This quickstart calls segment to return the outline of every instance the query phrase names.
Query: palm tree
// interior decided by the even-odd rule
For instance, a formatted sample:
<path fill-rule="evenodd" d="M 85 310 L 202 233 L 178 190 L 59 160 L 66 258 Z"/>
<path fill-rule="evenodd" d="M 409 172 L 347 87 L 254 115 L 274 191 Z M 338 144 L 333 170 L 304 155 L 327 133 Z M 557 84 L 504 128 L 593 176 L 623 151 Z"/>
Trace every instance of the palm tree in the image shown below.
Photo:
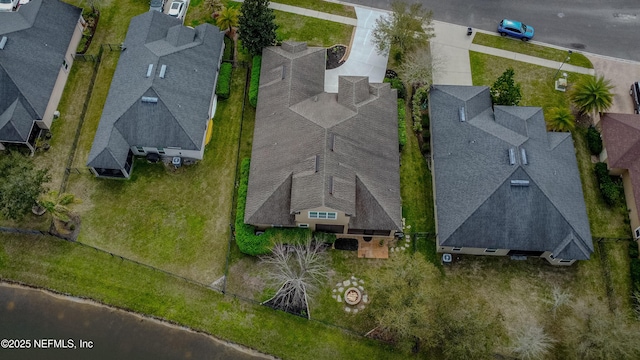
<path fill-rule="evenodd" d="M 57 221 L 67 224 L 71 219 L 72 213 L 68 206 L 81 201 L 72 194 L 66 193 L 61 194 L 57 191 L 51 191 L 38 200 L 38 204 L 48 212 L 50 213 L 54 220 L 54 225 Z"/>
<path fill-rule="evenodd" d="M 234 48 L 234 52 L 233 56 L 234 62 L 237 58 L 237 42 L 236 29 L 239 23 L 239 18 L 240 12 L 238 8 L 228 7 L 221 10 L 217 18 L 216 19 L 216 23 L 219 28 L 227 31 L 227 35 L 233 40 Z"/>
<path fill-rule="evenodd" d="M 565 108 L 553 108 L 550 112 L 550 116 L 548 120 L 547 120 L 549 128 L 553 130 L 563 132 L 567 132 L 573 130 L 575 126 L 575 120 L 573 115 L 569 109 Z"/>
<path fill-rule="evenodd" d="M 611 106 L 613 97 L 611 90 L 614 86 L 602 76 L 595 77 L 587 76 L 584 77 L 575 84 L 571 93 L 570 98 L 583 114 L 588 114 L 595 115 L 596 112 L 601 113 L 605 111 Z"/>

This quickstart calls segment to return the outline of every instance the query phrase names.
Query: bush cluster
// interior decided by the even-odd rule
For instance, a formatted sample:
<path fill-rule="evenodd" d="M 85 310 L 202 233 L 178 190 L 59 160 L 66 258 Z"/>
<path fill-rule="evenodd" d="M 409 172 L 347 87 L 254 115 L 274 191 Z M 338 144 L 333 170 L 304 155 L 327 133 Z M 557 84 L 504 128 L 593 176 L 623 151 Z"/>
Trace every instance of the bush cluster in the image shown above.
<path fill-rule="evenodd" d="M 599 185 L 600 190 L 603 197 L 606 203 L 611 206 L 615 205 L 619 200 L 621 195 L 620 186 L 613 181 L 610 176 L 607 168 L 607 164 L 602 162 L 595 163 L 595 172 Z"/>
<path fill-rule="evenodd" d="M 249 92 L 249 102 L 254 108 L 257 106 L 259 85 L 261 66 L 261 55 L 257 55 L 253 57 L 252 62 L 251 76 Z"/>
<path fill-rule="evenodd" d="M 399 99 L 405 99 L 407 93 L 406 88 L 404 84 L 400 78 L 389 78 L 385 77 L 383 81 L 385 83 L 390 83 L 392 89 L 396 89 L 397 91 L 397 95 Z"/>
<path fill-rule="evenodd" d="M 294 229 L 270 228 L 266 230 L 260 235 L 256 235 L 254 226 L 245 224 L 244 220 L 244 216 L 246 205 L 246 199 L 248 186 L 250 165 L 250 159 L 244 158 L 241 164 L 240 182 L 238 187 L 236 215 L 235 222 L 235 240 L 241 252 L 253 256 L 266 254 L 270 252 L 275 242 L 279 242 L 291 244 L 304 242 L 312 235 L 309 229 L 296 228 Z"/>
<path fill-rule="evenodd" d="M 226 62 L 221 64 L 220 70 L 218 78 L 216 93 L 220 98 L 224 99 L 228 99 L 230 95 L 231 83 L 232 68 L 232 64 Z"/>
<path fill-rule="evenodd" d="M 631 287 L 631 291 L 632 295 L 635 293 L 640 293 L 640 261 L 639 256 L 638 245 L 636 241 L 630 241 L 628 248 L 628 255 L 630 259 L 630 269 Z M 640 298 L 633 297 L 635 307 L 640 309 Z"/>
<path fill-rule="evenodd" d="M 398 126 L 399 148 L 401 152 L 404 146 L 405 146 L 407 142 L 406 125 L 405 118 L 406 114 L 405 109 L 405 101 L 402 99 L 398 99 L 397 103 L 398 109 Z"/>
<path fill-rule="evenodd" d="M 602 140 L 599 132 L 594 126 L 590 126 L 587 131 L 586 136 L 587 144 L 590 151 L 592 155 L 598 155 L 602 152 L 603 148 Z"/>
<path fill-rule="evenodd" d="M 413 130 L 418 133 L 423 132 L 423 114 L 422 116 L 423 107 L 426 103 L 428 107 L 428 87 L 422 87 L 415 90 L 412 100 L 412 108 Z M 427 124 L 428 122 L 428 116 L 427 118 Z"/>

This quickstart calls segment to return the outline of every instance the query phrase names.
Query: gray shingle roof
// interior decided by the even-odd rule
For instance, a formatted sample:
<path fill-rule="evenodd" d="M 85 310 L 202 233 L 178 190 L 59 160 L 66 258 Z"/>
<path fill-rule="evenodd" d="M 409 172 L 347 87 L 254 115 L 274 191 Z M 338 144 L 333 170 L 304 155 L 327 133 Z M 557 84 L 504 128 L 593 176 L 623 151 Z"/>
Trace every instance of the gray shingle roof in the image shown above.
<path fill-rule="evenodd" d="M 165 147 L 177 147 L 187 150 L 201 150 L 208 119 L 209 111 L 224 43 L 224 33 L 211 24 L 203 24 L 193 29 L 182 26 L 180 20 L 155 11 L 151 11 L 135 17 L 131 21 L 117 67 L 115 72 L 88 160 L 88 166 L 99 168 L 123 168 L 130 146 Z M 142 102 L 142 97 L 154 97 L 158 99 L 157 103 Z M 159 77 L 162 65 L 166 65 L 165 79 Z M 153 65 L 151 76 L 146 77 L 149 64 Z M 106 149 L 110 156 L 103 156 Z M 122 139 L 111 139 L 115 135 Z"/>
<path fill-rule="evenodd" d="M 593 249 L 592 241 L 572 139 L 570 133 L 547 133 L 541 107 L 511 107 L 497 106 L 492 110 L 489 89 L 485 87 L 435 86 L 430 92 L 430 117 L 431 121 L 438 233 L 440 244 L 444 246 L 487 248 L 540 251 L 552 251 L 557 258 L 570 259 L 588 259 Z M 527 180 L 529 186 L 512 186 L 511 180 Z M 514 150 L 515 165 L 510 164 L 509 148 Z M 463 106 L 467 121 L 461 122 L 459 112 Z M 523 148 L 526 154 L 526 165 L 521 153 Z"/>
<path fill-rule="evenodd" d="M 57 0 L 33 0 L 15 12 L 0 12 L 0 37 L 7 36 L 7 42 L 4 49 L 0 51 L 0 114 L 4 117 L 0 124 L 0 141 L 26 141 L 34 120 L 42 119 L 69 46 L 82 10 L 76 7 Z M 16 105 L 16 99 L 19 105 L 12 110 L 9 108 Z"/>
<path fill-rule="evenodd" d="M 245 222 L 252 224 L 294 225 L 294 212 L 325 206 L 351 215 L 350 228 L 388 230 L 401 228 L 401 215 L 396 93 L 388 84 L 369 84 L 367 77 L 340 77 L 339 94 L 324 93 L 325 48 L 307 48 L 305 44 L 288 42 L 281 47 L 268 47 L 263 52 L 259 94 L 255 125 Z"/>

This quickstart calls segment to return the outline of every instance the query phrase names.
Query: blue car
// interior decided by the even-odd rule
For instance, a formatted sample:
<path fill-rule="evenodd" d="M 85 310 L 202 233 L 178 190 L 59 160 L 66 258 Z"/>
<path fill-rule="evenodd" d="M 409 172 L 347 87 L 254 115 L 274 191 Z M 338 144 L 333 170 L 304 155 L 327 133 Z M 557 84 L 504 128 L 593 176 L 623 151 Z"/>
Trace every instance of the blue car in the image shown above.
<path fill-rule="evenodd" d="M 498 33 L 502 36 L 506 36 L 508 35 L 522 40 L 527 41 L 532 39 L 534 35 L 534 28 L 526 25 L 520 22 L 507 19 L 503 19 L 498 26 Z"/>

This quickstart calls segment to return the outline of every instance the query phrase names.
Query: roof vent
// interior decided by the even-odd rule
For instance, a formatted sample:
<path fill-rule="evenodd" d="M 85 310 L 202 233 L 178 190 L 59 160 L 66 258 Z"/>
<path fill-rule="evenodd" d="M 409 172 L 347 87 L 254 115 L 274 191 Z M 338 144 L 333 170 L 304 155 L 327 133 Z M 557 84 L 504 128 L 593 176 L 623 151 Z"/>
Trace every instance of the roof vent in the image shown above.
<path fill-rule="evenodd" d="M 2 36 L 2 38 L 0 40 L 0 50 L 3 50 L 7 42 L 7 36 Z"/>
<path fill-rule="evenodd" d="M 334 182 L 333 180 L 333 176 L 330 176 L 329 181 L 329 193 L 332 194 L 333 194 L 334 186 L 333 187 Z"/>
<path fill-rule="evenodd" d="M 149 63 L 147 72 L 146 76 L 148 79 L 151 75 L 153 70 L 153 64 L 150 64 Z"/>
<path fill-rule="evenodd" d="M 321 156 L 317 155 L 315 157 L 315 172 L 317 173 L 319 171 L 320 167 L 320 157 Z"/>
<path fill-rule="evenodd" d="M 529 181 L 527 180 L 511 180 L 510 182 L 511 186 L 518 187 L 528 187 L 529 185 Z"/>
<path fill-rule="evenodd" d="M 526 152 L 527 151 L 523 148 L 520 149 L 521 160 L 523 165 L 528 165 L 528 161 Z"/>
<path fill-rule="evenodd" d="M 330 150 L 333 151 L 334 151 L 335 139 L 335 134 L 331 133 L 333 134 L 330 134 Z"/>
<path fill-rule="evenodd" d="M 167 68 L 166 65 L 163 64 L 161 67 L 161 68 L 159 76 L 161 78 L 165 78 L 166 68 Z"/>
<path fill-rule="evenodd" d="M 516 163 L 516 159 L 515 150 L 514 148 L 510 148 L 508 152 L 509 152 L 509 159 L 510 165 L 515 165 Z"/>
<path fill-rule="evenodd" d="M 144 103 L 156 103 L 158 102 L 158 98 L 156 97 L 142 97 L 141 100 Z"/>
<path fill-rule="evenodd" d="M 466 118 L 465 107 L 460 107 L 459 110 L 459 118 L 461 122 L 465 122 L 466 120 Z"/>

